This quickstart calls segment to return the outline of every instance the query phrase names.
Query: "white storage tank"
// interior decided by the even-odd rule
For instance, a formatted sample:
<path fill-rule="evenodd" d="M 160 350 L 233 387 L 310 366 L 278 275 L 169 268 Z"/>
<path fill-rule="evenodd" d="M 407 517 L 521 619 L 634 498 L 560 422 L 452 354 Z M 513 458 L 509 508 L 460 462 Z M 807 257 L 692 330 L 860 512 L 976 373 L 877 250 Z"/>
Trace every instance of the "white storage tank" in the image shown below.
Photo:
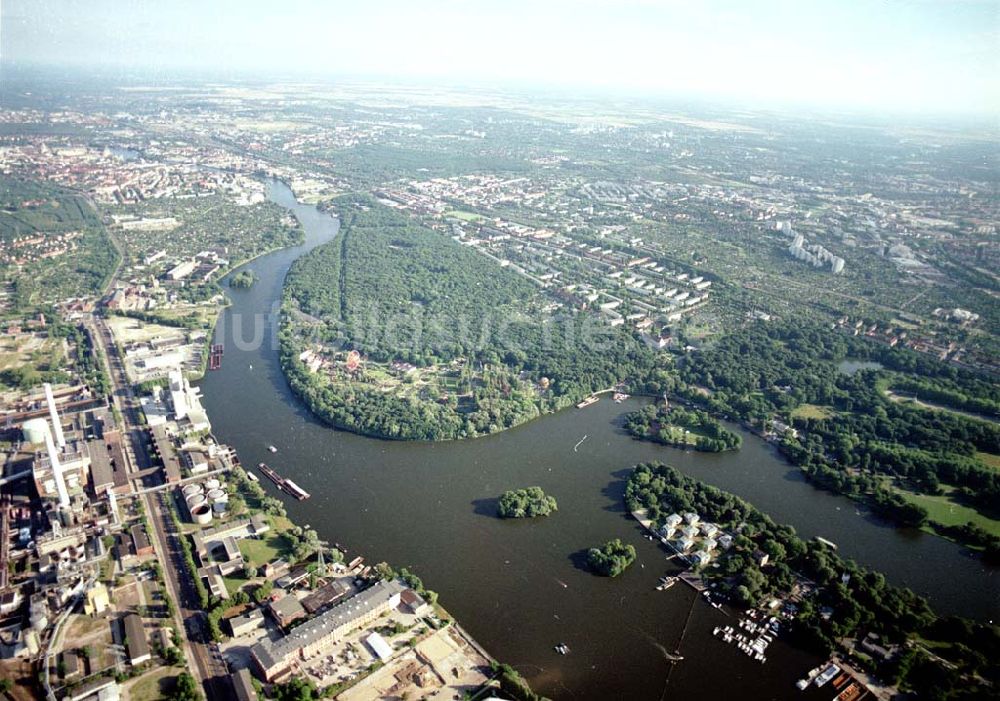
<path fill-rule="evenodd" d="M 213 489 L 207 493 L 207 498 L 214 502 L 221 501 L 228 501 L 228 495 L 224 490 L 220 489 Z"/>
<path fill-rule="evenodd" d="M 221 488 L 221 483 L 218 479 L 212 478 L 204 482 L 204 486 L 207 491 L 210 491 Z"/>
<path fill-rule="evenodd" d="M 185 498 L 193 496 L 193 495 L 202 493 L 203 489 L 201 485 L 197 484 L 188 484 L 183 487 L 182 491 Z"/>
<path fill-rule="evenodd" d="M 50 431 L 49 425 L 47 420 L 39 417 L 28 420 L 23 423 L 21 428 L 24 441 L 28 443 L 37 444 L 44 443 L 47 435 L 49 435 Z"/>

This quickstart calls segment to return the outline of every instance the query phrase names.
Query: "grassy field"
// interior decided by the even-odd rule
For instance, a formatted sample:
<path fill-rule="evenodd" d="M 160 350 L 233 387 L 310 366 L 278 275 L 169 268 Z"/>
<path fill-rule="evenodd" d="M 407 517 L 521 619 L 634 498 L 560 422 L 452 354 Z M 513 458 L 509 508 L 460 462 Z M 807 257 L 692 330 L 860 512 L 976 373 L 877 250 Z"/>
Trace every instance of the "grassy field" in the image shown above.
<path fill-rule="evenodd" d="M 817 419 L 817 420 L 830 418 L 833 414 L 832 410 L 827 407 L 811 404 L 802 404 L 791 412 L 791 418 Z"/>
<path fill-rule="evenodd" d="M 484 218 L 480 215 L 475 213 L 458 210 L 452 210 L 445 214 L 446 217 L 450 217 L 469 222 L 478 221 Z"/>
<path fill-rule="evenodd" d="M 64 340 L 60 338 L 48 338 L 38 334 L 17 339 L 4 335 L 0 340 L 0 370 L 16 367 L 29 364 L 37 368 L 41 365 L 43 369 L 51 367 L 55 368 L 64 364 Z"/>
<path fill-rule="evenodd" d="M 183 338 L 187 332 L 176 327 L 159 325 L 121 316 L 109 316 L 108 323 L 116 340 L 123 344 L 129 344 L 139 342 L 146 342 L 155 338 Z"/>
<path fill-rule="evenodd" d="M 131 682 L 127 687 L 127 691 L 124 698 L 130 701 L 153 701 L 168 698 L 170 693 L 174 686 L 177 674 L 175 669 L 167 667 L 160 667 L 152 670 Z"/>
<path fill-rule="evenodd" d="M 922 495 L 900 489 L 896 490 L 908 500 L 927 509 L 929 515 L 929 519 L 948 526 L 964 525 L 970 521 L 993 535 L 1000 536 L 1000 520 L 993 519 L 968 506 L 958 503 L 949 496 L 951 489 L 946 487 L 946 493 L 939 496 Z"/>
<path fill-rule="evenodd" d="M 998 455 L 977 451 L 974 456 L 984 465 L 995 470 L 1000 470 L 1000 455 Z"/>
<path fill-rule="evenodd" d="M 154 314 L 158 317 L 165 320 L 179 322 L 187 322 L 192 319 L 197 321 L 198 326 L 205 328 L 212 328 L 215 324 L 221 308 L 217 305 L 214 304 L 210 305 L 203 305 L 183 307 L 172 309 L 158 309 Z"/>

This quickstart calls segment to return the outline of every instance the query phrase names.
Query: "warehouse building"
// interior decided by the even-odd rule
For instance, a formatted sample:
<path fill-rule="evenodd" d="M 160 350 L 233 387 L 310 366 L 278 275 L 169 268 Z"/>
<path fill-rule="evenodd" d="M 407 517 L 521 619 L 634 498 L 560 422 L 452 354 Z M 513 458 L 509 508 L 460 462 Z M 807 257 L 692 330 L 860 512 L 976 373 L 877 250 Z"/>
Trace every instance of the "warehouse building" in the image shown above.
<path fill-rule="evenodd" d="M 384 613 L 398 606 L 406 586 L 397 580 L 382 581 L 350 598 L 295 628 L 285 637 L 275 642 L 265 640 L 251 648 L 251 657 L 257 671 L 263 679 L 269 682 L 289 672 L 298 661 L 304 661 L 321 654 L 338 641 L 347 633 L 375 620 Z"/>

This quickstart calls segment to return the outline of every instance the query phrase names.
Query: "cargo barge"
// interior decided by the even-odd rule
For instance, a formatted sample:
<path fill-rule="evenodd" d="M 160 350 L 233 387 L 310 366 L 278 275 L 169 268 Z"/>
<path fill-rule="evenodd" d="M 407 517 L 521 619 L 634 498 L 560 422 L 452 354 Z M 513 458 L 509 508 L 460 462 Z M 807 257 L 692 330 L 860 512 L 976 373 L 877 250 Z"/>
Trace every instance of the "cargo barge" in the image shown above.
<path fill-rule="evenodd" d="M 299 500 L 307 500 L 311 495 L 292 481 L 282 477 L 265 463 L 262 462 L 258 464 L 258 469 L 277 486 L 280 490 L 285 492 Z"/>

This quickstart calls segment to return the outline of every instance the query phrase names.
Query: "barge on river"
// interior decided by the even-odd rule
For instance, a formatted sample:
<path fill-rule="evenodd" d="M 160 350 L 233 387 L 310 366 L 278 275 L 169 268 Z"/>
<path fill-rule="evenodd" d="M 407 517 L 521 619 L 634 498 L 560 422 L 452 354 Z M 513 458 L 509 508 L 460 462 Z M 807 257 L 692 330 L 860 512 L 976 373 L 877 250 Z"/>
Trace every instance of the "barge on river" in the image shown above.
<path fill-rule="evenodd" d="M 280 490 L 289 494 L 299 500 L 307 500 L 311 495 L 292 481 L 282 477 L 265 463 L 262 462 L 258 464 L 258 469 L 276 485 Z"/>

